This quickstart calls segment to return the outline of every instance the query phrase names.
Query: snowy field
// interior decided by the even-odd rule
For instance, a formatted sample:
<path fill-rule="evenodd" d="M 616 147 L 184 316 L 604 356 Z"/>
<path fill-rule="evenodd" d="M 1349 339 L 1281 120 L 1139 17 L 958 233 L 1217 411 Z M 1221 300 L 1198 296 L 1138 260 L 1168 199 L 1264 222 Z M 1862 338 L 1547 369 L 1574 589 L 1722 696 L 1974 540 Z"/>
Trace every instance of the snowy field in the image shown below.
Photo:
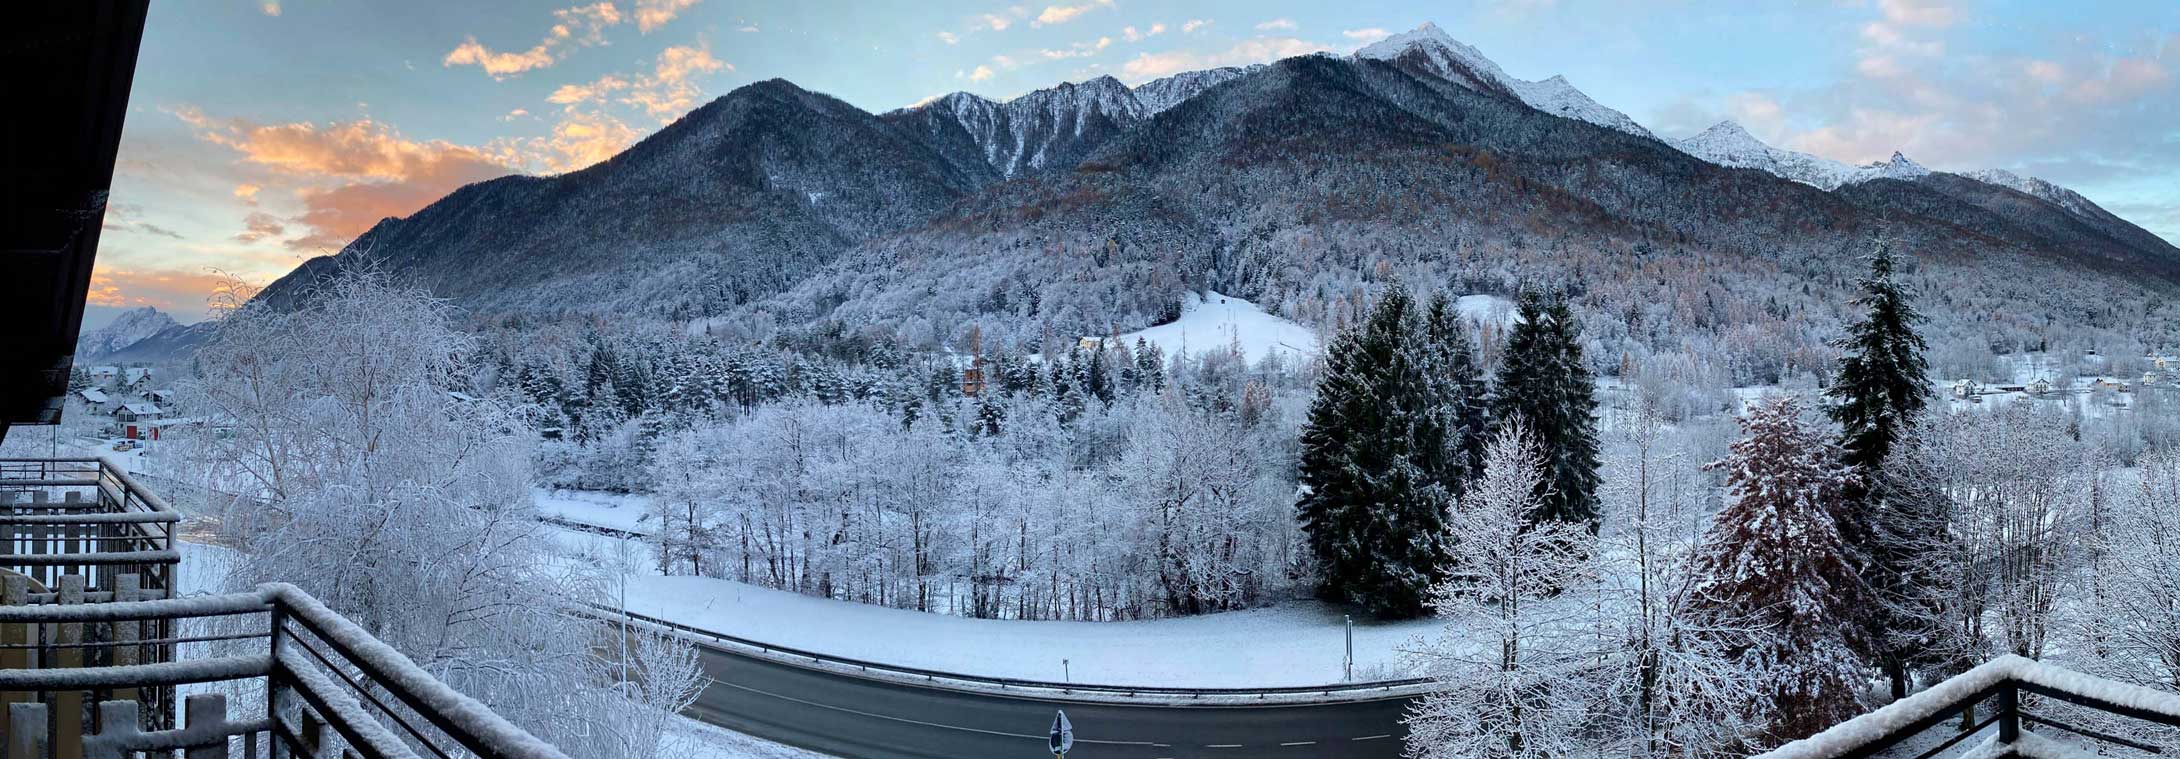
<path fill-rule="evenodd" d="M 1193 617 L 1130 622 L 980 620 L 816 598 L 714 578 L 641 576 L 629 580 L 628 610 L 702 629 L 839 656 L 974 675 L 1114 685 L 1216 687 L 1299 686 L 1339 683 L 1342 675 L 1343 631 L 1341 614 L 1311 602 Z M 1355 633 L 1357 679 L 1406 676 L 1403 648 L 1438 629 L 1441 623 L 1429 619 L 1391 624 L 1356 624 Z"/>
<path fill-rule="evenodd" d="M 540 488 L 533 488 L 533 499 L 540 514 L 573 522 L 645 534 L 651 531 L 647 523 L 648 496 L 561 489 Z"/>
<path fill-rule="evenodd" d="M 1266 312 L 1250 301 L 1207 291 L 1201 294 L 1191 293 L 1186 296 L 1181 317 L 1173 322 L 1119 335 L 1118 340 L 1132 347 L 1138 337 L 1158 346 L 1168 357 L 1183 352 L 1199 355 L 1235 344 L 1251 362 L 1276 352 L 1291 360 L 1312 356 L 1319 352 L 1319 341 L 1314 331 L 1299 324 Z"/>

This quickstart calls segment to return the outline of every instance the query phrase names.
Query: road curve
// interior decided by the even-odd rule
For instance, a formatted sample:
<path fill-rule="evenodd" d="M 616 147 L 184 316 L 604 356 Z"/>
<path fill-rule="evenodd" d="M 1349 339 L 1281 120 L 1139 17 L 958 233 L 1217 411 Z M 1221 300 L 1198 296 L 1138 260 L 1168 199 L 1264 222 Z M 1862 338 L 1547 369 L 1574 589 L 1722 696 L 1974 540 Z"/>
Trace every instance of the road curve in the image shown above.
<path fill-rule="evenodd" d="M 1148 759 L 1194 757 L 1354 757 L 1358 759 L 1393 759 L 1400 756 L 1405 729 L 1399 722 L 1413 694 L 1383 694 L 1304 703 L 1231 704 L 1127 703 L 1085 695 L 993 692 L 910 682 L 891 676 L 868 676 L 699 641 L 702 665 L 711 682 L 687 713 L 698 720 L 777 742 L 844 757 L 896 757 L 1026 759 L 1045 757 L 1046 732 L 1057 709 L 1066 709 L 1077 739 L 1068 759 Z"/>

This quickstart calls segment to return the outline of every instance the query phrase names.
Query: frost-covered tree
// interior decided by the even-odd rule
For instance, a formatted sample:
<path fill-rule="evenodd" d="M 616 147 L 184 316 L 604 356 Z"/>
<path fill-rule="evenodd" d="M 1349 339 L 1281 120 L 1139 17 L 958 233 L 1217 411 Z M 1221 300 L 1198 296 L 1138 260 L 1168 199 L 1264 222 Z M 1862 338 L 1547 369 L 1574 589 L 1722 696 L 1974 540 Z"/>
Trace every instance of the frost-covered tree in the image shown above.
<path fill-rule="evenodd" d="M 439 677 L 574 755 L 610 757 L 658 756 L 658 731 L 632 727 L 685 706 L 693 691 L 653 692 L 620 679 L 630 662 L 609 654 L 603 644 L 621 631 L 573 612 L 572 605 L 598 592 L 596 585 L 558 570 L 529 499 L 528 431 L 513 411 L 463 393 L 474 365 L 473 338 L 455 329 L 448 305 L 422 292 L 396 287 L 371 271 L 353 271 L 323 283 L 301 307 L 284 312 L 256 303 L 227 314 L 198 352 L 182 404 L 191 414 L 222 422 L 192 437 L 185 448 L 208 479 L 242 494 L 215 524 L 239 551 L 224 581 L 234 590 L 276 580 L 300 585 Z M 693 661 L 663 642 L 642 650 L 662 685 L 684 681 Z"/>
<path fill-rule="evenodd" d="M 1588 749 L 1591 709 L 1599 688 L 1588 672 L 1598 654 L 1594 639 L 1579 626 L 1581 608 L 1560 591 L 1590 568 L 1582 544 L 1592 539 L 1583 525 L 1534 518 L 1549 494 L 1546 457 L 1519 423 L 1504 425 L 1485 453 L 1485 472 L 1448 520 L 1449 540 L 1461 549 L 1446 579 L 1432 586 L 1432 608 L 1447 624 L 1445 632 L 1416 653 L 1422 666 L 1441 685 L 1410 709 L 1408 755 L 1430 759 L 1493 758 L 1525 759 L 1576 755 Z"/>
<path fill-rule="evenodd" d="M 1804 737 L 1860 713 L 1869 647 L 1864 619 L 1871 604 L 1870 591 L 1855 571 L 1850 550 L 1838 526 L 1838 513 L 1851 480 L 1834 443 L 1802 420 L 1803 407 L 1790 395 L 1757 403 L 1742 419 L 1744 437 L 1733 444 L 1731 454 L 1710 466 L 1723 472 L 1729 497 L 1693 560 L 1695 605 L 1712 620 L 1753 630 L 1733 651 L 1750 677 L 1759 679 L 1764 715 L 1761 740 L 1777 743 Z"/>
<path fill-rule="evenodd" d="M 1548 486 L 1536 518 L 1583 525 L 1594 534 L 1599 527 L 1597 493 L 1600 463 L 1596 421 L 1595 382 L 1583 356 L 1577 321 L 1563 298 L 1549 300 L 1530 290 L 1520 300 L 1519 317 L 1504 346 L 1490 407 L 1490 421 L 1498 430 L 1517 423 L 1531 432 L 1546 460 Z"/>
<path fill-rule="evenodd" d="M 1429 411 L 1431 399 L 1412 344 L 1418 337 L 1416 307 L 1405 289 L 1389 287 L 1362 325 L 1338 337 L 1327 350 L 1326 365 L 1301 436 L 1300 478 L 1306 489 L 1297 505 L 1299 519 L 1317 561 L 1323 596 L 1360 605 L 1375 615 L 1410 618 L 1425 612 L 1431 586 L 1441 577 L 1446 551 L 1443 519 L 1451 498 L 1432 466 L 1447 459 L 1445 434 Z"/>
<path fill-rule="evenodd" d="M 1626 756 L 1709 756 L 1741 747 L 1755 719 L 1752 681 L 1734 654 L 1752 634 L 1736 620 L 1707 616 L 1697 606 L 1689 569 L 1711 493 L 1687 428 L 1668 428 L 1654 405 L 1645 400 L 1618 427 L 1607 457 L 1603 498 L 1607 518 L 1600 560 L 1597 633 L 1604 648 L 1601 699 L 1612 718 L 1595 736 L 1600 748 L 1624 747 Z"/>

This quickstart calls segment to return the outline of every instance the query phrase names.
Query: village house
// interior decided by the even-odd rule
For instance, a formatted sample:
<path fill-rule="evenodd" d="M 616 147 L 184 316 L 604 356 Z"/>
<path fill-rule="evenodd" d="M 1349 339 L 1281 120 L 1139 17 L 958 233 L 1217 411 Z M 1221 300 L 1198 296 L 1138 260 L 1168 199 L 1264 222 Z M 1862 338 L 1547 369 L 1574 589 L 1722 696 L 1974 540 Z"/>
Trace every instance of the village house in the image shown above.
<path fill-rule="evenodd" d="M 111 402 L 111 398 L 101 390 L 94 388 L 86 388 L 78 392 L 79 397 L 92 412 L 103 412 L 107 404 Z"/>
<path fill-rule="evenodd" d="M 120 404 L 113 410 L 113 416 L 117 424 L 122 426 L 122 437 L 129 439 L 146 439 L 139 434 L 146 432 L 149 428 L 147 424 L 161 416 L 164 412 L 153 403 L 140 401 Z"/>
<path fill-rule="evenodd" d="M 2026 387 L 2026 391 L 2031 394 L 2036 395 L 2042 395 L 2052 393 L 2054 385 L 2047 379 L 2039 378 L 2029 383 Z"/>
<path fill-rule="evenodd" d="M 121 384 L 128 389 L 139 390 L 148 385 L 151 379 L 151 370 L 147 368 L 127 368 L 121 371 Z"/>
<path fill-rule="evenodd" d="M 119 376 L 120 370 L 117 366 L 99 366 L 91 369 L 89 374 L 93 381 L 101 384 L 111 382 Z"/>

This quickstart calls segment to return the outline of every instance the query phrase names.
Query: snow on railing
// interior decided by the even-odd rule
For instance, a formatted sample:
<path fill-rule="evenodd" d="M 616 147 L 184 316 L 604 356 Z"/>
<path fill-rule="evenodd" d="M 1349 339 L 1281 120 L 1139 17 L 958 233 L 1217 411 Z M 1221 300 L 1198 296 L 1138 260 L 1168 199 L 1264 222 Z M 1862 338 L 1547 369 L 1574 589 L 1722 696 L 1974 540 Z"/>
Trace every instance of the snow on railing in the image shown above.
<path fill-rule="evenodd" d="M 2025 691 L 2109 713 L 2180 728 L 2180 696 L 2075 672 L 2022 657 L 2007 654 L 1912 695 L 1808 737 L 1759 755 L 1754 759 L 1847 759 L 1872 756 L 1957 716 L 1985 701 L 1997 702 L 1990 715 L 1922 754 L 1930 757 L 1995 724 L 1999 729 L 1987 746 L 1979 746 L 1968 755 L 2009 756 L 2051 756 L 2042 749 L 2060 745 L 2023 731 L 2022 722 L 2039 723 L 2089 738 L 2139 748 L 2134 742 L 2023 713 L 2019 695 Z"/>
<path fill-rule="evenodd" d="M 181 560 L 172 543 L 173 527 L 182 517 L 163 500 L 106 458 L 34 458 L 0 459 L 0 566 L 36 580 L 42 593 L 51 589 L 63 575 L 83 576 L 89 593 L 107 593 L 121 574 L 138 575 L 142 589 L 164 598 L 175 585 L 174 568 Z"/>

